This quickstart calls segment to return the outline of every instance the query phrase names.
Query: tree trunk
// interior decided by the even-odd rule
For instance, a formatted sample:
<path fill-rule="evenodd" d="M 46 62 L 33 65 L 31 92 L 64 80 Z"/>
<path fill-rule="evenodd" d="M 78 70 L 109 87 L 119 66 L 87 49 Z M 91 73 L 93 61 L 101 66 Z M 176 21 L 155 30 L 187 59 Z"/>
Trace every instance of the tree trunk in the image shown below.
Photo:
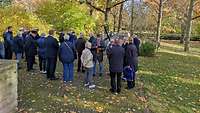
<path fill-rule="evenodd" d="M 131 7 L 131 18 L 130 31 L 131 36 L 133 36 L 134 28 L 133 23 L 134 25 L 134 0 L 132 0 Z"/>
<path fill-rule="evenodd" d="M 161 25 L 162 21 L 163 9 L 163 0 L 160 0 L 159 9 L 158 17 L 157 26 L 157 31 L 156 35 L 157 49 L 159 47 L 160 43 L 160 39 Z"/>
<path fill-rule="evenodd" d="M 106 8 L 104 14 L 104 26 L 105 34 L 106 34 L 108 39 L 110 40 L 109 31 L 109 26 L 108 15 L 110 11 L 109 4 L 110 4 L 110 0 L 107 0 L 106 3 Z"/>
<path fill-rule="evenodd" d="M 190 0 L 190 4 L 188 14 L 186 26 L 186 30 L 185 41 L 184 51 L 186 52 L 189 51 L 190 43 L 191 30 L 192 22 L 193 11 L 194 3 L 195 0 Z"/>
<path fill-rule="evenodd" d="M 182 23 L 181 26 L 181 32 L 180 43 L 183 44 L 184 43 L 185 31 L 185 23 Z"/>
<path fill-rule="evenodd" d="M 119 33 L 121 28 L 122 18 L 123 5 L 123 2 L 120 7 L 119 16 L 118 24 L 118 28 L 117 32 Z"/>
<path fill-rule="evenodd" d="M 113 22 L 114 20 L 113 25 L 113 32 L 117 31 L 116 30 L 116 25 L 117 21 L 116 23 L 117 20 L 116 19 L 117 15 L 113 15 Z"/>

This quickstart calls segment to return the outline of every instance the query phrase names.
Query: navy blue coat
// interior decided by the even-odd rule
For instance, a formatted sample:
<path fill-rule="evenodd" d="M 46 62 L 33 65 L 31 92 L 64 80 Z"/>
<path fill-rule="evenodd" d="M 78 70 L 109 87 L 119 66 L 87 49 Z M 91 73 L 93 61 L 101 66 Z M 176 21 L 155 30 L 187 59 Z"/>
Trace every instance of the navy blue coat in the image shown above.
<path fill-rule="evenodd" d="M 28 34 L 27 40 L 25 44 L 25 49 L 24 47 L 26 56 L 35 56 L 36 53 L 37 55 L 37 50 L 36 52 L 37 48 L 37 44 L 36 41 L 35 41 L 33 36 L 30 34 L 29 36 Z"/>
<path fill-rule="evenodd" d="M 46 39 L 45 43 L 46 47 L 46 58 L 56 58 L 58 54 L 59 44 L 58 46 L 58 41 L 52 36 L 48 36 Z"/>
<path fill-rule="evenodd" d="M 136 46 L 134 44 L 130 43 L 131 44 L 128 44 L 126 49 L 125 52 L 125 66 L 129 66 L 135 70 L 135 73 L 137 71 L 138 67 L 138 55 Z"/>
<path fill-rule="evenodd" d="M 63 41 L 65 42 L 62 42 L 59 48 L 59 58 L 61 62 L 65 64 L 68 63 L 73 63 L 73 62 L 75 59 L 75 49 L 72 43 L 68 41 Z"/>
<path fill-rule="evenodd" d="M 23 51 L 24 45 L 23 41 L 23 37 L 18 35 L 14 38 L 13 43 L 13 51 L 16 53 L 22 53 Z"/>
<path fill-rule="evenodd" d="M 38 50 L 38 55 L 43 58 L 46 58 L 46 44 L 45 46 L 46 42 L 45 44 L 46 38 L 45 37 L 41 37 L 37 40 Z"/>
<path fill-rule="evenodd" d="M 124 48 L 119 45 L 113 45 L 112 48 L 108 49 L 107 52 L 108 57 L 109 61 L 109 70 L 112 72 L 123 72 L 123 68 L 124 60 L 125 52 Z"/>
<path fill-rule="evenodd" d="M 77 36 L 72 34 L 71 34 L 69 38 L 69 42 L 71 42 L 74 46 L 77 40 Z"/>
<path fill-rule="evenodd" d="M 124 75 L 123 78 L 124 80 L 131 81 L 135 80 L 135 73 L 134 69 L 127 66 L 124 68 L 123 75 Z"/>
<path fill-rule="evenodd" d="M 9 31 L 5 32 L 3 35 L 4 41 L 4 45 L 5 49 L 12 49 L 13 43 L 13 33 Z"/>

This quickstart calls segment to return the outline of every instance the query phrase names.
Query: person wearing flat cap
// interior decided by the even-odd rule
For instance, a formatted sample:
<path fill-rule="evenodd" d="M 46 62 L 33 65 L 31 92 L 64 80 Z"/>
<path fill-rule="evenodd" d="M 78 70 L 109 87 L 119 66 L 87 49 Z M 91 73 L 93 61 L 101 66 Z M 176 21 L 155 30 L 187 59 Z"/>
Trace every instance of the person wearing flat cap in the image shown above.
<path fill-rule="evenodd" d="M 29 35 L 28 34 L 27 40 L 25 44 L 25 52 L 27 63 L 27 71 L 29 71 L 33 70 L 33 66 L 35 58 L 35 54 L 37 54 L 37 50 L 36 52 L 37 48 L 37 46 L 35 45 L 37 45 L 35 40 L 33 39 L 36 37 L 37 33 L 36 31 L 32 30 Z"/>

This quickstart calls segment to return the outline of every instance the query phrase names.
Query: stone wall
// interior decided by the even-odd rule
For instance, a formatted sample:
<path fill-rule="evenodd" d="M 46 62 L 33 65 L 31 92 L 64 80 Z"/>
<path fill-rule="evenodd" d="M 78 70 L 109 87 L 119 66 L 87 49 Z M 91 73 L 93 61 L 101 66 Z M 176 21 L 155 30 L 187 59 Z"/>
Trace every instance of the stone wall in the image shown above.
<path fill-rule="evenodd" d="M 16 61 L 10 61 L 4 60 L 0 60 L 0 113 L 14 113 L 16 112 L 17 102 L 17 81 L 18 83 L 16 68 Z"/>

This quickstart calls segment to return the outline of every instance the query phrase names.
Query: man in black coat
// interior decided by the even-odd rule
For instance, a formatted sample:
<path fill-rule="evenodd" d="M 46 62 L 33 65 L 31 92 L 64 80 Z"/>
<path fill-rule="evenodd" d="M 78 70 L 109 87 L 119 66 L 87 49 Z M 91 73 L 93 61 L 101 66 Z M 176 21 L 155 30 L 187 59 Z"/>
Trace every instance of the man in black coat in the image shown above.
<path fill-rule="evenodd" d="M 138 57 L 140 53 L 139 54 L 140 50 L 139 51 L 140 47 L 140 41 L 137 35 L 136 34 L 133 38 L 133 42 L 137 49 Z"/>
<path fill-rule="evenodd" d="M 34 58 L 37 51 L 34 50 L 37 50 L 36 41 L 34 40 L 35 36 L 36 38 L 37 32 L 33 30 L 34 31 L 31 31 L 27 38 L 25 45 L 25 52 L 27 63 L 27 71 L 29 71 L 33 70 Z"/>
<path fill-rule="evenodd" d="M 54 30 L 50 30 L 49 33 L 49 35 L 46 39 L 45 43 L 46 47 L 46 51 L 47 65 L 47 78 L 51 80 L 56 80 L 57 78 L 56 79 L 55 74 L 57 59 L 58 51 L 59 47 L 58 42 L 53 36 L 54 34 Z"/>
<path fill-rule="evenodd" d="M 109 66 L 111 81 L 111 87 L 110 91 L 113 93 L 117 92 L 118 93 L 122 92 L 121 91 L 121 76 L 123 71 L 123 67 L 125 52 L 124 48 L 121 45 L 120 47 L 120 43 L 118 39 L 115 39 L 115 44 L 108 50 L 107 51 L 108 58 L 109 62 Z M 116 84 L 116 75 L 117 77 L 117 87 Z"/>
<path fill-rule="evenodd" d="M 128 44 L 126 49 L 125 52 L 125 64 L 124 62 L 125 66 L 130 66 L 134 71 L 134 73 L 137 72 L 138 68 L 138 54 L 137 49 L 135 45 L 136 44 L 134 44 L 132 39 L 129 39 L 129 44 Z M 128 81 L 129 86 L 128 89 L 131 89 L 135 87 L 135 78 L 133 78 L 133 81 Z"/>
<path fill-rule="evenodd" d="M 13 44 L 13 37 L 12 26 L 9 26 L 6 31 L 6 33 L 5 31 L 3 35 L 4 41 L 5 55 L 5 59 L 11 60 L 12 58 L 13 50 L 12 52 Z"/>
<path fill-rule="evenodd" d="M 82 65 L 81 64 L 81 58 L 82 52 L 85 48 L 85 45 L 86 41 L 85 41 L 83 33 L 80 33 L 80 36 L 77 40 L 75 45 L 78 55 L 78 67 L 77 72 L 80 72 L 82 67 L 82 72 L 84 72 L 84 69 Z"/>

